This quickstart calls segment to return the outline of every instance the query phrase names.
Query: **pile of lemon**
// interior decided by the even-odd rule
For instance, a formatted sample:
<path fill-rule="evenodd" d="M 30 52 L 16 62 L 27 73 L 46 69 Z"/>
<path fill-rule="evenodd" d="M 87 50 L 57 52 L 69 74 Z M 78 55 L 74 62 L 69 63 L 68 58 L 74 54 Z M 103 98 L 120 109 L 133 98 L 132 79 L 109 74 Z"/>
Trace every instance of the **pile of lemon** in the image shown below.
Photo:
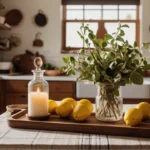
<path fill-rule="evenodd" d="M 140 124 L 143 119 L 146 119 L 150 117 L 150 104 L 146 102 L 142 102 L 140 103 L 134 108 L 132 108 L 128 109 L 124 116 L 124 120 L 127 125 L 131 126 L 135 126 Z"/>
<path fill-rule="evenodd" d="M 87 119 L 91 114 L 93 111 L 93 106 L 91 102 L 87 99 L 81 99 L 81 100 L 77 102 L 75 99 L 71 98 L 64 98 L 64 100 L 63 98 L 59 104 L 58 105 L 56 101 L 50 99 L 49 102 L 49 113 L 55 113 L 61 117 L 63 118 L 72 117 L 74 120 L 79 121 L 83 121 Z"/>

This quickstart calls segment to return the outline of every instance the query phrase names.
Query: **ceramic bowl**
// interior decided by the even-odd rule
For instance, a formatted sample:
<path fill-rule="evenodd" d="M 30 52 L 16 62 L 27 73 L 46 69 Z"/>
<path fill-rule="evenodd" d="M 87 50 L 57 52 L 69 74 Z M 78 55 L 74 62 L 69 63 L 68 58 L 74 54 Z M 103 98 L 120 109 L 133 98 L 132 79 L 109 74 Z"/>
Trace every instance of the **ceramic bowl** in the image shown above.
<path fill-rule="evenodd" d="M 10 62 L 0 62 L 0 70 L 10 70 L 11 66 L 12 63 Z"/>

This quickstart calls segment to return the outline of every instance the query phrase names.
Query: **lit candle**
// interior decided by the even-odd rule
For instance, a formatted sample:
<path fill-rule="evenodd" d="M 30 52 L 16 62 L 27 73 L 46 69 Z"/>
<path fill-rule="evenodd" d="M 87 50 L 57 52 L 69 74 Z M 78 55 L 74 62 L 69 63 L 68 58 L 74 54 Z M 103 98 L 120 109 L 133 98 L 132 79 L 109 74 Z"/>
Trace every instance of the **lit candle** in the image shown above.
<path fill-rule="evenodd" d="M 47 116 L 48 114 L 48 93 L 44 92 L 40 92 L 40 90 L 38 87 L 37 92 L 30 92 L 28 95 L 28 116 L 33 117 L 40 117 Z"/>

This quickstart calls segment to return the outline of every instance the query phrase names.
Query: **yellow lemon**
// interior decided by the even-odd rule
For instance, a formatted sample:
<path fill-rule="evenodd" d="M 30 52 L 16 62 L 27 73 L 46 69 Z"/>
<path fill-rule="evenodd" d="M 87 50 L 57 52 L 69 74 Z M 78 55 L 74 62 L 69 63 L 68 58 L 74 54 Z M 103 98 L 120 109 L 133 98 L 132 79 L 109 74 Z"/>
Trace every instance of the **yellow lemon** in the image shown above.
<path fill-rule="evenodd" d="M 58 105 L 57 104 L 54 100 L 50 99 L 48 102 L 48 107 L 49 113 L 55 113 L 55 110 Z"/>
<path fill-rule="evenodd" d="M 78 103 L 78 104 L 82 104 L 87 106 L 90 110 L 92 113 L 93 109 L 93 106 L 91 102 L 87 99 L 81 99 Z"/>
<path fill-rule="evenodd" d="M 72 116 L 76 121 L 84 121 L 85 120 L 90 116 L 91 112 L 91 111 L 86 105 L 82 104 L 77 104 L 77 105 L 73 111 Z"/>
<path fill-rule="evenodd" d="M 145 102 L 142 102 L 140 103 L 135 107 L 141 110 L 143 114 L 143 117 L 144 119 L 149 117 L 150 113 L 150 107 L 149 103 Z"/>
<path fill-rule="evenodd" d="M 124 116 L 124 120 L 126 124 L 130 126 L 134 126 L 140 124 L 141 120 L 142 122 L 143 116 L 142 111 L 140 109 L 136 108 L 132 108 L 128 109 Z"/>
<path fill-rule="evenodd" d="M 77 101 L 74 99 L 69 97 L 67 98 L 62 99 L 62 102 L 68 102 L 72 104 L 75 109 L 76 104 L 77 106 Z"/>
<path fill-rule="evenodd" d="M 71 115 L 73 111 L 73 105 L 71 103 L 67 102 L 61 102 L 59 106 L 56 107 L 56 112 L 60 117 L 64 117 L 65 118 L 71 116 Z"/>

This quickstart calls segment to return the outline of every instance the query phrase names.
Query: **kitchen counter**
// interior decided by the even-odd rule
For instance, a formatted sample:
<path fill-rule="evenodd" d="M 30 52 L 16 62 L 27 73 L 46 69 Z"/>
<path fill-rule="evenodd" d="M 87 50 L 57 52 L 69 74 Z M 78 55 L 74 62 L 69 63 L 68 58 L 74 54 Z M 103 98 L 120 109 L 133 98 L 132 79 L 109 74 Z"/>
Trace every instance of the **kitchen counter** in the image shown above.
<path fill-rule="evenodd" d="M 0 79 L 5 80 L 32 80 L 33 76 L 34 75 L 24 75 L 12 76 L 5 74 L 0 74 Z M 76 78 L 78 77 L 74 76 L 44 76 L 44 79 L 48 81 L 76 81 Z"/>
<path fill-rule="evenodd" d="M 33 76 L 34 75 L 25 75 L 11 76 L 7 74 L 0 74 L 0 79 L 5 80 L 32 80 Z M 48 81 L 76 81 L 77 77 L 78 76 L 44 76 L 44 79 Z M 144 79 L 144 83 L 142 84 L 146 85 L 150 85 L 150 77 L 145 77 Z M 91 82 L 89 82 L 89 84 L 94 84 Z"/>
<path fill-rule="evenodd" d="M 55 93 L 56 95 L 56 89 L 58 88 L 60 89 L 60 87 L 62 88 L 61 92 L 59 94 L 60 97 L 54 97 L 60 99 L 63 97 L 69 96 L 73 96 L 80 99 L 81 98 L 89 98 L 94 99 L 96 94 L 96 87 L 93 82 L 87 82 L 83 81 L 77 82 L 76 83 L 77 75 L 75 76 L 44 76 L 45 80 L 57 82 L 58 83 L 54 83 L 55 90 L 53 92 L 55 91 L 54 95 Z M 125 99 L 150 99 L 150 77 L 146 77 L 145 76 L 143 85 L 128 85 L 121 87 L 122 91 L 122 97 Z M 13 84 L 17 84 L 16 83 L 18 84 L 15 86 L 24 87 L 26 87 L 28 81 L 32 80 L 33 76 L 34 75 L 25 75 L 11 76 L 7 74 L 0 74 L 0 79 L 2 80 L 6 80 L 8 86 L 10 84 L 12 88 Z M 75 84 L 73 91 L 72 89 L 71 93 L 69 92 L 72 87 L 73 84 L 74 86 Z M 70 88 L 67 90 L 63 90 L 64 88 L 65 87 Z M 24 91 L 19 90 L 19 92 L 25 92 L 26 88 L 24 90 Z M 72 83 L 67 83 L 69 82 L 74 82 Z M 8 83 L 8 82 L 12 82 L 9 84 Z M 59 83 L 59 82 L 63 82 L 64 83 Z M 72 84 L 71 85 L 67 85 L 70 84 Z M 20 97 L 21 96 L 17 95 L 18 96 Z M 72 95 L 67 95 L 70 94 Z M 18 97 L 16 98 L 19 99 Z M 85 84 L 86 83 L 88 84 Z M 17 90 L 18 92 L 18 89 Z M 12 94 L 12 91 L 11 92 Z M 57 94 L 58 95 L 58 92 Z"/>

